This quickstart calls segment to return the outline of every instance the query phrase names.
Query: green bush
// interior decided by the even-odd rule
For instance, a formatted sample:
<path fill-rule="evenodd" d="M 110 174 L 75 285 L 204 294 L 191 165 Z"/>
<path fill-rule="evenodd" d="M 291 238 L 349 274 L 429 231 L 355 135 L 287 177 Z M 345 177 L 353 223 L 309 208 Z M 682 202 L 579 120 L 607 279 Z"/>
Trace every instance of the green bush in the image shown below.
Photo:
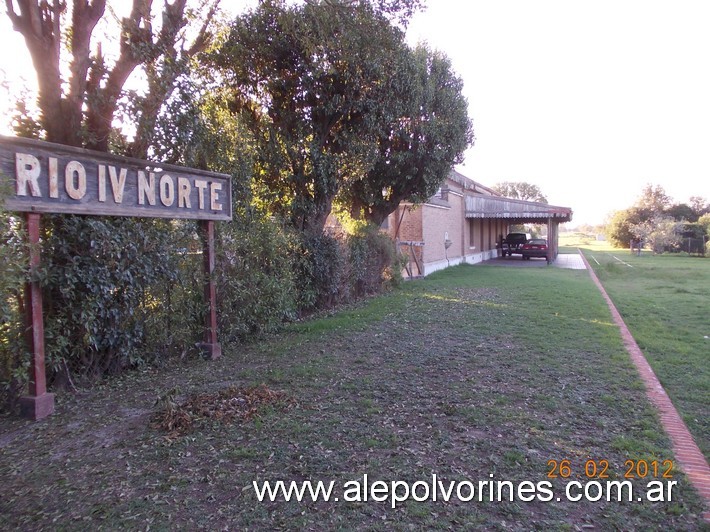
<path fill-rule="evenodd" d="M 180 224 L 162 220 L 118 219 L 58 215 L 46 218 L 45 242 L 43 247 L 45 328 L 47 366 L 50 379 L 60 386 L 78 377 L 80 381 L 88 381 L 156 360 L 165 355 L 166 347 L 183 345 L 187 337 L 196 335 L 199 318 L 194 314 L 202 309 L 195 303 L 198 297 L 202 297 L 201 284 L 190 281 L 195 265 L 190 266 L 186 249 L 185 230 Z M 176 295 L 179 289 L 185 289 L 187 294 Z"/>
<path fill-rule="evenodd" d="M 355 228 L 351 234 L 303 236 L 298 255 L 295 259 L 300 290 L 299 307 L 302 312 L 306 312 L 331 308 L 337 305 L 350 302 L 362 296 L 379 292 L 401 280 L 401 263 L 391 239 L 373 226 Z"/>
<path fill-rule="evenodd" d="M 171 356 L 178 354 L 183 357 L 189 352 L 197 354 L 196 343 L 203 333 L 203 317 L 205 309 L 204 294 L 204 268 L 201 252 L 201 243 L 195 221 L 174 221 L 168 222 L 154 220 L 150 237 L 157 239 L 156 243 L 166 248 L 157 250 L 157 256 L 153 256 L 150 260 L 165 260 L 162 273 L 155 284 L 145 290 L 141 308 L 145 320 L 143 344 L 148 361 L 168 362 Z"/>
<path fill-rule="evenodd" d="M 245 215 L 230 223 L 218 225 L 218 242 L 216 272 L 218 299 L 219 336 L 225 341 L 241 341 L 275 330 L 285 321 L 296 318 L 298 292 L 295 271 L 289 250 L 292 246 L 291 238 L 282 228 L 268 219 Z"/>
<path fill-rule="evenodd" d="M 88 384 L 103 377 L 145 364 L 165 363 L 194 349 L 203 332 L 204 305 L 202 244 L 194 221 L 119 219 L 59 215 L 42 217 L 42 265 L 38 276 L 43 287 L 47 371 L 49 384 L 55 388 Z M 218 293 L 219 338 L 223 343 L 247 341 L 274 330 L 301 314 L 326 309 L 378 292 L 397 281 L 400 268 L 392 241 L 375 228 L 360 228 L 351 235 L 304 236 L 289 230 L 269 218 L 240 210 L 234 222 L 217 224 L 217 259 L 215 277 Z M 26 249 L 21 236 L 25 233 L 17 218 L 1 212 L 3 246 L 0 250 L 0 400 L 11 410 L 26 384 L 29 355 L 24 341 L 20 294 L 26 278 Z"/>
<path fill-rule="evenodd" d="M 0 196 L 0 399 L 0 410 L 14 408 L 18 397 L 24 389 L 28 379 L 29 356 L 23 332 L 24 324 L 21 306 L 22 291 L 27 275 L 28 258 L 26 251 L 26 245 L 21 237 L 23 233 L 22 224 L 18 216 L 3 211 L 1 207 L 4 200 Z"/>
<path fill-rule="evenodd" d="M 347 242 L 348 244 L 351 275 L 352 293 L 357 297 L 379 292 L 391 285 L 396 284 L 401 280 L 401 264 L 394 243 L 387 235 L 380 232 L 377 227 L 369 225 L 348 236 Z"/>
<path fill-rule="evenodd" d="M 295 249 L 296 257 L 295 264 L 300 291 L 299 296 L 299 309 L 303 312 L 308 312 L 331 308 L 340 303 L 349 300 L 347 277 L 347 257 L 346 250 L 341 241 L 333 236 L 325 235 L 305 235 L 301 237 L 300 245 Z"/>

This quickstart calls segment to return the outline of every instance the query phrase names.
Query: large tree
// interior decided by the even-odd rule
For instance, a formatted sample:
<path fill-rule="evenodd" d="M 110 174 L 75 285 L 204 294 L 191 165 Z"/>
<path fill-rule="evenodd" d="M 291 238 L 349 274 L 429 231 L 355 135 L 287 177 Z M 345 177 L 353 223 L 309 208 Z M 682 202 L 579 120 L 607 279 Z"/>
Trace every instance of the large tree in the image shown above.
<path fill-rule="evenodd" d="M 473 142 L 473 133 L 467 110 L 467 101 L 462 94 L 463 82 L 453 71 L 449 60 L 442 53 L 430 51 L 426 46 L 420 45 L 414 51 L 402 45 L 396 67 L 387 78 L 382 93 L 383 105 L 376 136 L 376 157 L 373 164 L 365 174 L 351 177 L 341 193 L 341 200 L 348 206 L 353 218 L 363 218 L 378 225 L 403 201 L 420 202 L 429 198 L 443 182 L 453 165 L 461 162 L 464 150 Z"/>
<path fill-rule="evenodd" d="M 659 253 L 677 246 L 680 244 L 684 226 L 684 222 L 676 220 L 670 216 L 656 214 L 643 222 L 630 225 L 630 231 L 633 235 L 634 239 L 650 246 L 654 253 Z"/>
<path fill-rule="evenodd" d="M 631 207 L 627 209 L 616 211 L 611 214 L 605 225 L 605 230 L 607 238 L 617 247 L 629 247 L 632 240 L 637 238 L 636 232 L 631 228 L 647 221 L 649 218 L 644 211 L 636 207 Z"/>
<path fill-rule="evenodd" d="M 679 221 L 696 222 L 700 215 L 695 211 L 692 207 L 685 203 L 676 203 L 667 208 L 664 212 L 675 220 Z"/>
<path fill-rule="evenodd" d="M 493 189 L 504 197 L 529 201 L 544 203 L 548 202 L 547 197 L 543 194 L 541 190 L 537 185 L 525 182 L 520 182 L 504 181 L 493 185 Z"/>
<path fill-rule="evenodd" d="M 290 5 L 278 0 L 269 0 L 261 3 L 255 10 L 238 18 L 232 23 L 228 37 L 211 61 L 219 70 L 219 82 L 223 90 L 229 93 L 231 110 L 240 115 L 254 135 L 259 162 L 255 181 L 261 197 L 274 211 L 286 216 L 297 229 L 314 234 L 321 232 L 338 192 L 350 176 L 364 173 L 372 163 L 377 129 L 383 103 L 383 84 L 394 68 L 403 40 L 403 33 L 390 22 L 387 15 L 365 2 L 310 2 L 303 5 Z"/>
<path fill-rule="evenodd" d="M 643 189 L 640 196 L 637 199 L 634 206 L 647 212 L 649 217 L 662 214 L 667 209 L 671 206 L 672 199 L 665 191 L 661 185 L 655 185 L 647 184 Z"/>
<path fill-rule="evenodd" d="M 642 190 L 639 196 L 630 208 L 614 212 L 607 224 L 606 232 L 609 240 L 617 246 L 628 246 L 632 239 L 645 239 L 654 231 L 656 227 L 662 225 L 666 228 L 665 222 L 667 217 L 675 212 L 671 205 L 672 200 L 660 185 L 647 184 Z"/>
<path fill-rule="evenodd" d="M 113 122 L 128 79 L 138 67 L 143 68 L 148 89 L 134 100 L 132 121 L 135 128 L 135 139 L 127 151 L 133 156 L 146 157 L 155 120 L 163 103 L 170 94 L 178 76 L 186 71 L 189 59 L 206 47 L 210 36 L 208 28 L 214 16 L 218 0 L 201 1 L 196 12 L 201 13 L 202 21 L 190 40 L 185 29 L 195 13 L 187 8 L 187 0 L 165 1 L 159 23 L 153 11 L 153 0 L 133 0 L 130 12 L 118 26 L 113 44 L 119 48 L 115 61 L 108 61 L 103 49 L 111 44 L 95 35 L 99 21 L 107 17 L 107 0 L 73 0 L 67 14 L 67 2 L 60 0 L 6 0 L 7 13 L 15 30 L 23 35 L 37 75 L 40 120 L 45 140 L 108 152 Z"/>
<path fill-rule="evenodd" d="M 689 203 L 691 208 L 698 217 L 704 216 L 705 214 L 710 213 L 710 203 L 704 197 L 698 196 L 691 196 L 689 199 Z"/>

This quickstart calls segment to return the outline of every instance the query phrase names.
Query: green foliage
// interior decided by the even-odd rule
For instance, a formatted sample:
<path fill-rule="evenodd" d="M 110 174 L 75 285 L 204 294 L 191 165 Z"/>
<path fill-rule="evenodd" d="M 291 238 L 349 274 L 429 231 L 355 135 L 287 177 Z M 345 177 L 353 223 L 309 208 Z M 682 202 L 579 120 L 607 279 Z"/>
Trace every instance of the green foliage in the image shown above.
<path fill-rule="evenodd" d="M 30 101 L 30 97 L 25 89 L 15 100 L 15 112 L 12 121 L 12 128 L 16 135 L 21 137 L 28 138 L 39 139 L 42 132 L 42 128 L 40 123 L 40 119 L 37 112 L 30 107 L 27 102 Z"/>
<path fill-rule="evenodd" d="M 369 224 L 347 238 L 350 256 L 351 282 L 355 296 L 367 295 L 377 293 L 389 286 L 398 284 L 401 280 L 401 270 L 402 262 L 390 237 L 379 231 L 377 226 Z"/>
<path fill-rule="evenodd" d="M 691 196 L 689 199 L 689 203 L 691 208 L 698 218 L 710 213 L 710 203 L 704 198 L 700 196 Z"/>
<path fill-rule="evenodd" d="M 166 363 L 176 356 L 184 356 L 201 337 L 204 311 L 201 243 L 197 236 L 194 222 L 128 219 L 112 220 L 73 216 L 47 216 L 44 230 L 43 265 L 39 276 L 44 287 L 47 378 L 54 388 L 88 384 L 102 377 L 148 363 Z M 333 307 L 379 291 L 398 283 L 400 267 L 392 241 L 373 226 L 360 226 L 352 235 L 300 235 L 264 216 L 240 214 L 233 223 L 218 225 L 216 281 L 218 286 L 220 340 L 227 343 L 253 340 L 301 314 Z M 24 386 L 28 358 L 23 340 L 17 295 L 25 279 L 25 261 L 20 227 L 10 225 L 2 249 L 2 342 L 0 346 L 0 373 L 5 402 L 11 407 Z"/>
<path fill-rule="evenodd" d="M 695 238 L 702 239 L 706 235 L 706 231 L 704 225 L 700 223 L 697 222 L 693 223 L 682 223 L 682 236 L 685 238 Z"/>
<path fill-rule="evenodd" d="M 706 244 L 709 239 L 704 225 L 698 222 L 692 223 L 679 222 L 679 241 L 674 251 L 685 252 L 690 254 L 705 255 L 705 250 Z"/>
<path fill-rule="evenodd" d="M 256 147 L 258 167 L 255 178 L 259 193 L 271 212 L 289 220 L 299 230 L 320 234 L 333 203 L 344 182 L 367 171 L 373 158 L 375 136 L 382 124 L 381 117 L 384 113 L 386 81 L 389 73 L 397 70 L 398 51 L 403 45 L 403 34 L 382 14 L 364 2 L 353 3 L 346 9 L 339 9 L 325 3 L 312 3 L 296 6 L 277 1 L 261 2 L 256 9 L 236 19 L 224 44 L 210 58 L 213 66 L 219 70 L 219 84 L 230 93 L 229 107 L 251 131 Z"/>
<path fill-rule="evenodd" d="M 447 57 L 439 52 L 434 52 L 421 44 L 413 51 L 403 44 L 395 52 L 396 62 L 384 81 L 380 90 L 381 107 L 378 118 L 379 124 L 376 134 L 376 159 L 364 174 L 351 176 L 342 190 L 339 199 L 354 217 L 361 217 L 378 225 L 403 201 L 422 202 L 434 194 L 455 164 L 461 162 L 463 153 L 473 141 L 473 133 L 467 110 L 468 105 L 463 93 L 463 81 L 454 73 Z"/>
<path fill-rule="evenodd" d="M 606 231 L 607 238 L 617 247 L 627 247 L 632 239 L 639 239 L 651 242 L 654 251 L 667 250 L 677 247 L 679 235 L 684 231 L 683 222 L 697 222 L 703 225 L 703 218 L 707 204 L 705 200 L 698 196 L 691 197 L 690 205 L 684 204 L 672 204 L 671 199 L 660 185 L 653 186 L 649 184 L 645 186 L 641 194 L 633 205 L 627 209 L 615 212 L 607 222 Z"/>
<path fill-rule="evenodd" d="M 640 209 L 632 207 L 628 209 L 614 212 L 608 221 L 606 227 L 606 235 L 608 240 L 616 247 L 629 247 L 630 241 L 636 237 L 631 227 L 642 222 L 647 219 L 646 213 Z"/>
<path fill-rule="evenodd" d="M 366 295 L 380 292 L 398 284 L 401 279 L 401 259 L 398 255 L 392 240 L 373 225 L 360 225 L 352 234 L 326 235 L 304 235 L 294 261 L 300 283 L 299 308 L 304 312 L 330 308 L 340 304 L 347 303 Z"/>
<path fill-rule="evenodd" d="M 548 203 L 547 197 L 542 192 L 540 188 L 536 185 L 524 182 L 516 182 L 504 181 L 496 184 L 491 188 L 503 196 L 510 198 L 543 203 Z"/>
<path fill-rule="evenodd" d="M 292 264 L 291 250 L 294 238 L 282 228 L 267 218 L 254 216 L 237 218 L 233 223 L 219 224 L 218 252 L 216 270 L 218 293 L 218 314 L 220 335 L 226 341 L 243 341 L 277 329 L 285 321 L 296 317 L 298 294 L 296 272 Z"/>
<path fill-rule="evenodd" d="M 3 210 L 4 196 L 0 190 L 0 411 L 4 407 L 10 409 L 14 407 L 15 402 L 26 382 L 29 359 L 23 333 L 23 318 L 20 306 L 22 290 L 26 279 L 27 261 L 26 247 L 21 237 L 22 225 L 17 217 Z"/>
<path fill-rule="evenodd" d="M 670 205 L 671 200 L 660 185 L 655 187 L 649 184 L 645 187 L 633 206 L 614 213 L 607 224 L 606 231 L 607 238 L 617 247 L 628 247 L 632 239 L 645 239 L 651 230 L 651 221 L 654 217 L 661 216 Z"/>
<path fill-rule="evenodd" d="M 658 215 L 638 224 L 631 225 L 630 230 L 640 242 L 649 244 L 654 253 L 660 253 L 671 249 L 679 245 L 684 224 L 675 220 L 669 216 Z"/>
<path fill-rule="evenodd" d="M 257 9 L 235 21 L 224 49 L 212 59 L 222 68 L 220 81 L 211 84 L 187 71 L 187 55 L 178 54 L 175 70 L 167 63 L 149 65 L 149 93 L 107 103 L 99 124 L 87 122 L 101 102 L 91 100 L 81 121 L 38 126 L 23 108 L 18 108 L 25 121 L 16 123 L 23 136 L 43 134 L 51 140 L 71 143 L 84 142 L 122 154 L 150 154 L 151 159 L 232 174 L 236 221 L 218 225 L 218 297 L 221 340 L 248 341 L 303 313 L 331 307 L 380 290 L 397 281 L 400 269 L 393 243 L 375 228 L 360 228 L 349 235 L 327 236 L 320 230 L 343 183 L 366 172 L 374 159 L 376 134 L 392 113 L 384 83 L 402 60 L 403 34 L 390 20 L 404 22 L 421 3 L 417 0 L 307 2 L 295 7 L 276 0 L 262 2 Z M 55 387 L 82 385 L 142 364 L 169 362 L 174 355 L 185 356 L 202 336 L 204 310 L 201 244 L 193 221 L 114 219 L 54 215 L 43 217 L 41 281 L 44 293 L 46 360 L 49 384 Z M 21 227 L 0 212 L 3 229 L 0 272 L 0 381 L 2 400 L 9 404 L 26 382 L 27 357 L 18 294 L 27 274 Z M 444 57 L 422 54 L 426 74 L 442 73 L 440 85 L 425 86 L 422 110 L 453 80 L 453 95 L 461 95 Z M 120 131 L 104 131 L 114 116 L 137 127 L 136 141 L 130 143 Z M 442 135 L 444 119 L 423 132 L 427 136 Z M 441 168 L 458 147 L 446 155 L 431 154 Z M 445 114 L 445 107 L 432 107 L 428 115 Z M 454 98 L 441 105 L 464 104 Z M 287 228 L 274 220 L 290 220 Z M 187 54 L 197 53 L 206 40 Z M 90 68 L 103 69 L 100 60 Z M 397 82 L 408 84 L 406 75 Z"/>
<path fill-rule="evenodd" d="M 665 212 L 674 219 L 678 221 L 696 222 L 699 216 L 694 210 L 695 209 L 684 203 L 679 204 L 675 204 L 668 208 Z"/>
<path fill-rule="evenodd" d="M 671 198 L 666 193 L 662 186 L 658 185 L 654 186 L 648 183 L 643 189 L 641 195 L 636 201 L 635 206 L 648 212 L 655 214 L 662 213 L 671 206 Z"/>
<path fill-rule="evenodd" d="M 347 263 L 345 251 L 340 240 L 330 235 L 321 235 L 307 234 L 302 237 L 300 247 L 297 251 L 296 264 L 298 274 L 301 284 L 299 299 L 299 306 L 304 311 L 312 311 L 321 308 L 330 308 L 341 302 L 347 301 L 349 296 L 347 281 Z"/>
<path fill-rule="evenodd" d="M 704 232 L 709 236 L 710 236 L 710 213 L 708 213 L 703 215 L 698 219 L 697 223 L 703 228 L 704 228 Z"/>
<path fill-rule="evenodd" d="M 425 0 L 320 0 L 323 4 L 332 8 L 349 9 L 363 5 L 367 6 L 375 10 L 375 11 L 400 24 L 406 26 L 409 20 L 414 13 L 425 8 Z M 317 4 L 318 0 L 305 0 L 309 2 Z"/>
<path fill-rule="evenodd" d="M 45 235 L 44 262 L 46 356 L 49 375 L 61 385 L 73 377 L 90 380 L 156 360 L 172 348 L 179 348 L 194 342 L 199 324 L 201 285 L 194 277 L 195 262 L 188 252 L 195 232 L 181 224 L 159 220 L 123 219 L 108 219 L 73 216 L 52 216 Z"/>

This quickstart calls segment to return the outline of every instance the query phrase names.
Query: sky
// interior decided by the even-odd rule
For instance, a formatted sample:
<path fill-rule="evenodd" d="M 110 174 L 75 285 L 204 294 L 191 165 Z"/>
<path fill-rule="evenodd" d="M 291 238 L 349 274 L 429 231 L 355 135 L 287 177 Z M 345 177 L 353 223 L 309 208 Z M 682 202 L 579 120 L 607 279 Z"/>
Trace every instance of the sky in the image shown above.
<path fill-rule="evenodd" d="M 489 186 L 502 181 L 520 181 L 537 184 L 551 204 L 573 208 L 573 224 L 601 224 L 610 212 L 632 206 L 646 184 L 660 185 L 677 202 L 686 202 L 690 196 L 710 197 L 710 1 L 704 0 L 429 0 L 426 12 L 417 15 L 410 24 L 408 34 L 411 44 L 422 40 L 448 55 L 456 72 L 463 79 L 476 139 L 458 170 L 466 176 Z"/>
<path fill-rule="evenodd" d="M 502 181 L 521 181 L 537 185 L 552 204 L 573 208 L 573 225 L 602 223 L 610 212 L 631 206 L 647 184 L 660 185 L 676 202 L 686 202 L 691 195 L 710 199 L 710 30 L 710 0 L 427 0 L 427 10 L 414 16 L 407 31 L 411 45 L 423 40 L 449 57 L 454 70 L 462 79 L 476 138 L 458 171 L 488 187 Z M 15 80 L 20 75 L 33 84 L 34 74 L 23 41 L 12 31 L 4 12 L 0 19 L 0 81 L 19 86 Z M 231 7 L 252 2 L 223 0 L 224 7 Z M 5 117 L 9 102 L 2 101 L 0 111 Z"/>

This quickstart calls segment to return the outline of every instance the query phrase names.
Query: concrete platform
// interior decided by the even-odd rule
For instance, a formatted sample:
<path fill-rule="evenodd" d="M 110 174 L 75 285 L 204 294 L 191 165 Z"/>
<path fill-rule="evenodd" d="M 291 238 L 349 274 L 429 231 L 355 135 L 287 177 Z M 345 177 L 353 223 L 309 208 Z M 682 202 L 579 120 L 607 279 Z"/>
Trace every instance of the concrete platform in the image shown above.
<path fill-rule="evenodd" d="M 484 261 L 480 264 L 505 266 L 512 267 L 547 267 L 547 261 L 541 258 L 533 258 L 524 261 L 520 255 L 514 255 L 505 258 L 499 257 Z M 564 254 L 561 253 L 551 265 L 554 267 L 572 269 L 586 269 L 586 266 L 582 258 L 578 253 Z"/>

